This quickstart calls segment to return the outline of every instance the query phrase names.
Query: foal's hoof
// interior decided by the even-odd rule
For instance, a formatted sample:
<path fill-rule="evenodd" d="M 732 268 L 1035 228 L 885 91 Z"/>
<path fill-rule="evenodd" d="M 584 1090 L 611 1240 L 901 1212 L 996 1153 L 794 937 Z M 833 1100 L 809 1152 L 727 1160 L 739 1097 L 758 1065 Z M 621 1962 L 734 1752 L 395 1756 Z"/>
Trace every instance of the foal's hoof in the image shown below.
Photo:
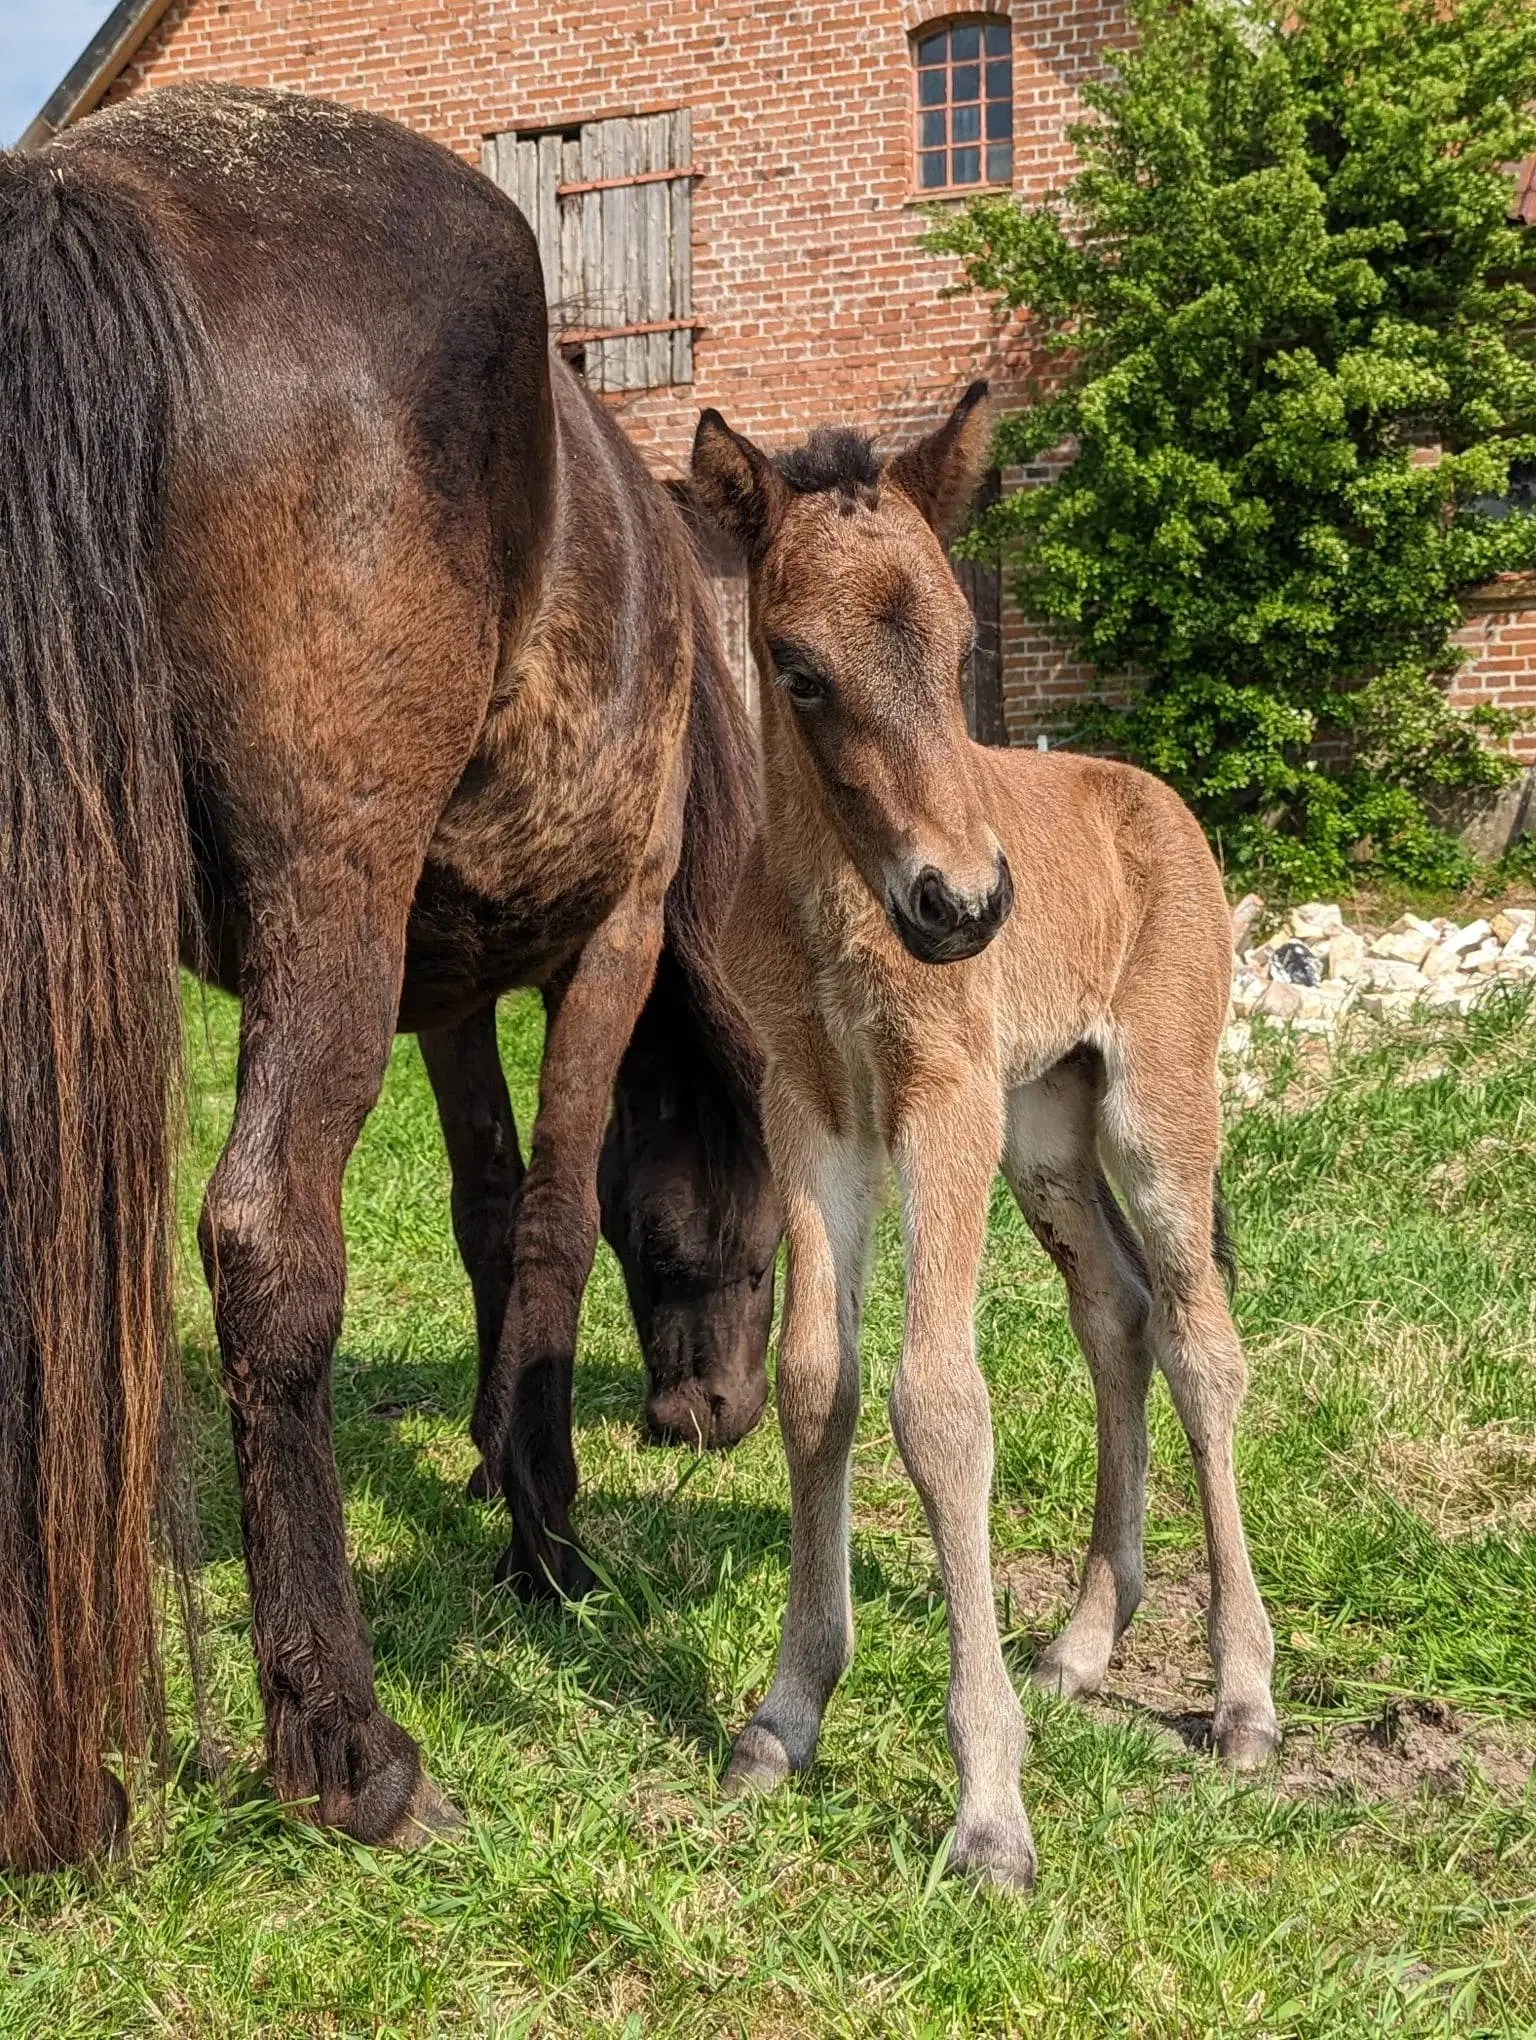
<path fill-rule="evenodd" d="M 784 1745 L 771 1729 L 750 1721 L 736 1739 L 728 1766 L 721 1780 L 720 1793 L 724 1799 L 744 1798 L 775 1790 L 789 1778 L 794 1767 Z"/>
<path fill-rule="evenodd" d="M 1030 1677 L 1034 1690 L 1051 1697 L 1073 1700 L 1098 1693 L 1108 1661 L 1100 1663 L 1098 1652 L 1090 1659 L 1072 1651 L 1060 1637 L 1042 1653 L 1031 1668 Z"/>
<path fill-rule="evenodd" d="M 1033 1890 L 1037 1872 L 1037 1858 L 1028 1822 L 1021 1817 L 1018 1822 L 997 1823 L 987 1822 L 958 1827 L 946 1872 L 953 1876 L 970 1876 L 1001 1891 L 1022 1895 Z"/>
<path fill-rule="evenodd" d="M 423 1772 L 418 1778 L 410 1799 L 394 1827 L 382 1839 L 380 1846 L 403 1852 L 416 1850 L 435 1840 L 454 1835 L 464 1829 L 465 1821 L 460 1811 Z"/>
<path fill-rule="evenodd" d="M 1213 1735 L 1214 1747 L 1223 1764 L 1234 1773 L 1242 1774 L 1260 1771 L 1276 1757 L 1281 1744 L 1281 1731 L 1272 1710 L 1249 1709 L 1217 1721 Z"/>

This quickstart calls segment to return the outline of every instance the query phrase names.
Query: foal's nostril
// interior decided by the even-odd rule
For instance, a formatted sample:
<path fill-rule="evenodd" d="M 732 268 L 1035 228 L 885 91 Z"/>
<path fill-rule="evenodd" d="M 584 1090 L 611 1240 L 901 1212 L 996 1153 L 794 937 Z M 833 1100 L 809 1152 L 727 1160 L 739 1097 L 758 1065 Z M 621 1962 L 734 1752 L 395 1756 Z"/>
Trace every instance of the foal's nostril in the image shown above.
<path fill-rule="evenodd" d="M 1006 858 L 1000 851 L 997 861 L 997 877 L 993 891 L 988 901 L 985 918 L 994 927 L 1000 927 L 1011 911 L 1014 900 L 1014 891 L 1010 868 Z"/>
<path fill-rule="evenodd" d="M 958 924 L 961 917 L 960 905 L 939 872 L 931 866 L 923 869 L 914 884 L 912 894 L 912 912 L 914 920 L 921 929 L 937 935 L 952 931 Z"/>

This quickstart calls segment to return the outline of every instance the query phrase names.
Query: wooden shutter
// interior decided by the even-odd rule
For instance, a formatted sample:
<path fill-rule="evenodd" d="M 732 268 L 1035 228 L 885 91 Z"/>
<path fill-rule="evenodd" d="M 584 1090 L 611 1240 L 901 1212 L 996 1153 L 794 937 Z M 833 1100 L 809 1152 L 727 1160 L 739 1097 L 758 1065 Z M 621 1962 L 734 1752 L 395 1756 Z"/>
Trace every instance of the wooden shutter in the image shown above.
<path fill-rule="evenodd" d="M 534 228 L 540 249 L 552 330 L 567 346 L 582 347 L 586 377 L 599 390 L 639 389 L 692 380 L 691 217 L 691 116 L 687 109 L 651 116 L 594 121 L 560 134 L 492 136 L 483 146 L 482 167 L 517 203 Z"/>

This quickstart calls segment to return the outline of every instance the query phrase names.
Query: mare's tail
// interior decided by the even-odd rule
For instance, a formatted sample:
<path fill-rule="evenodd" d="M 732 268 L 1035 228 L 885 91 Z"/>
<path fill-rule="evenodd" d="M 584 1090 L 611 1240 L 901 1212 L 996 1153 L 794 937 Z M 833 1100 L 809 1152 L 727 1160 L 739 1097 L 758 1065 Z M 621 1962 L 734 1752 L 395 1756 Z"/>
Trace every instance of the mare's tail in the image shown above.
<path fill-rule="evenodd" d="M 0 1863 L 15 1869 L 83 1859 L 113 1839 L 126 1800 L 105 1759 L 131 1760 L 159 1711 L 149 1534 L 170 1327 L 171 1166 L 168 1104 L 178 1065 L 177 950 L 187 839 L 151 564 L 161 524 L 164 467 L 194 367 L 194 323 L 134 201 L 59 158 L 0 155 L 0 1021 Z"/>

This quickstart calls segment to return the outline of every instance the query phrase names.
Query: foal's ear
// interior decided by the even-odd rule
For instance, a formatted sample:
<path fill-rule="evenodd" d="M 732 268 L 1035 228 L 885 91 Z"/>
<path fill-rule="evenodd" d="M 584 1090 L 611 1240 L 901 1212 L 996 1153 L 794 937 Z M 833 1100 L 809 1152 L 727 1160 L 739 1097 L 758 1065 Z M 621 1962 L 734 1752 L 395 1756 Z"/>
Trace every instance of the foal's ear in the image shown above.
<path fill-rule="evenodd" d="M 916 445 L 893 457 L 885 470 L 887 479 L 913 502 L 940 537 L 947 542 L 959 528 L 984 472 L 991 440 L 990 420 L 983 402 L 988 393 L 988 382 L 979 379 L 967 389 L 944 424 Z"/>
<path fill-rule="evenodd" d="M 692 452 L 691 473 L 694 492 L 699 504 L 737 543 L 751 564 L 763 558 L 779 526 L 788 492 L 781 476 L 758 447 L 729 428 L 718 411 L 706 408 L 699 419 Z"/>

